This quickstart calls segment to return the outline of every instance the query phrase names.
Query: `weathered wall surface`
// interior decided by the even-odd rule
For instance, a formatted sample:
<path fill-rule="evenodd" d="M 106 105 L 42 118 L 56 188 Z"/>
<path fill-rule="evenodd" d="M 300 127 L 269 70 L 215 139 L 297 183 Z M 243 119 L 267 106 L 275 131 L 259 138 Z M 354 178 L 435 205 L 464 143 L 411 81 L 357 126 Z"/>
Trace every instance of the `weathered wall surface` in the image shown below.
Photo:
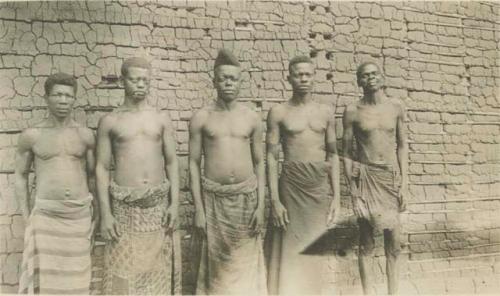
<path fill-rule="evenodd" d="M 154 77 L 150 99 L 152 105 L 169 111 L 177 129 L 178 152 L 182 171 L 182 206 L 181 210 L 186 293 L 192 291 L 189 261 L 189 247 L 192 204 L 188 193 L 187 170 L 188 121 L 194 111 L 212 100 L 215 94 L 211 84 L 213 60 L 221 47 L 232 49 L 241 60 L 245 71 L 241 99 L 260 111 L 264 121 L 271 106 L 290 97 L 290 88 L 286 81 L 288 59 L 299 53 L 311 55 L 317 66 L 315 97 L 318 101 L 336 106 L 338 139 L 342 136 L 341 118 L 344 107 L 360 97 L 355 81 L 355 68 L 361 61 L 372 60 L 381 65 L 386 75 L 387 95 L 403 100 L 407 107 L 408 117 L 411 198 L 408 212 L 403 215 L 404 240 L 402 275 L 402 290 L 409 293 L 480 292 L 497 291 L 500 272 L 500 218 L 499 141 L 500 115 L 498 42 L 500 38 L 499 4 L 491 2 L 308 2 L 238 1 L 58 2 L 0 3 L 0 241 L 1 292 L 17 291 L 19 266 L 22 255 L 24 226 L 13 192 L 13 178 L 15 147 L 19 132 L 44 117 L 43 84 L 48 75 L 59 70 L 76 75 L 80 87 L 74 117 L 80 122 L 94 129 L 100 117 L 121 103 L 123 90 L 116 84 L 122 59 L 140 54 L 146 55 L 153 61 Z M 331 262 L 331 272 L 325 275 L 325 283 L 337 293 L 360 292 L 355 250 L 347 249 L 344 255 L 324 257 Z M 99 293 L 102 273 L 102 242 L 95 247 L 93 293 Z M 350 216 L 350 203 L 344 189 L 343 204 L 346 214 Z M 380 259 L 376 271 L 380 282 L 384 264 Z M 352 236 L 355 231 L 353 227 L 346 232 Z"/>

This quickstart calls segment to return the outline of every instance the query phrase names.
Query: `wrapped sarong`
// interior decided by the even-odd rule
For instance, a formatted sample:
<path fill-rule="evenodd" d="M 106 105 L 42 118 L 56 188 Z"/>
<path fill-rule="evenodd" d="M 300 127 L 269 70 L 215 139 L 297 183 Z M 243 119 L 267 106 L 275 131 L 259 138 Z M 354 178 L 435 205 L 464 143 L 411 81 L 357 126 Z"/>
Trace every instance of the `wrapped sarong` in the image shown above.
<path fill-rule="evenodd" d="M 353 174 L 357 181 L 361 196 L 358 206 L 361 213 L 361 219 L 366 219 L 371 225 L 378 234 L 385 229 L 393 229 L 399 226 L 399 202 L 398 198 L 400 183 L 400 176 L 397 170 L 394 169 L 392 165 L 386 165 L 366 164 L 360 163 L 354 167 Z"/>
<path fill-rule="evenodd" d="M 181 268 L 180 239 L 177 232 L 167 232 L 166 226 L 162 223 L 168 203 L 169 182 L 165 182 L 155 186 L 133 187 L 120 186 L 112 182 L 109 189 L 112 205 L 112 212 L 118 226 L 120 236 L 117 241 L 106 243 L 105 250 L 104 294 L 164 294 L 181 294 Z"/>
<path fill-rule="evenodd" d="M 35 198 L 35 204 L 27 223 L 25 231 L 23 259 L 21 267 L 21 275 L 19 285 L 19 293 L 64 294 L 89 294 L 91 275 L 91 212 L 91 205 L 92 195 L 79 200 L 54 200 Z"/>
<path fill-rule="evenodd" d="M 302 251 L 327 229 L 326 220 L 332 196 L 328 178 L 330 165 L 326 162 L 306 162 L 284 161 L 282 169 L 279 186 L 280 200 L 287 210 L 290 222 L 286 231 L 279 228 L 273 227 L 269 232 L 270 237 L 268 259 L 268 286 L 270 294 L 280 294 L 284 295 L 295 294 L 322 294 L 322 277 L 327 267 L 327 261 L 325 257 L 301 254 Z"/>
<path fill-rule="evenodd" d="M 237 295 L 248 294 L 263 295 L 267 294 L 266 283 L 266 273 L 263 252 L 263 243 L 260 234 L 255 234 L 250 227 L 250 221 L 258 202 L 257 193 L 257 179 L 254 175 L 251 179 L 237 184 L 223 185 L 205 178 L 202 179 L 207 225 L 207 233 L 206 240 L 203 245 L 198 275 L 197 288 L 197 294 L 233 294 Z"/>

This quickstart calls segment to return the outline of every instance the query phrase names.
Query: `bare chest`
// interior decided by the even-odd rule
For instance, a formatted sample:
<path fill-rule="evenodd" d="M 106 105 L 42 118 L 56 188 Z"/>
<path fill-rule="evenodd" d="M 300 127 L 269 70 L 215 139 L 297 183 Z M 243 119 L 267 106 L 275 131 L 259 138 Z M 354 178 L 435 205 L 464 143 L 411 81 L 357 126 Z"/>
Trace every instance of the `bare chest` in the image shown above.
<path fill-rule="evenodd" d="M 218 114 L 214 115 L 211 115 L 204 125 L 203 132 L 204 136 L 210 139 L 214 139 L 228 137 L 234 138 L 249 139 L 252 133 L 252 123 L 250 119 L 244 116 L 232 115 L 223 115 Z"/>
<path fill-rule="evenodd" d="M 364 133 L 368 133 L 376 131 L 382 131 L 391 133 L 395 130 L 397 123 L 397 117 L 395 113 L 391 110 L 379 108 L 365 108 L 358 111 L 354 124 L 354 128 L 360 132 Z"/>
<path fill-rule="evenodd" d="M 282 121 L 281 124 L 281 128 L 283 132 L 289 135 L 294 135 L 299 134 L 303 132 L 310 131 L 317 133 L 324 133 L 326 130 L 328 122 L 328 119 L 323 116 L 318 110 L 313 110 L 309 111 L 305 110 L 295 111 L 289 111 Z"/>
<path fill-rule="evenodd" d="M 123 143 L 140 139 L 147 139 L 156 141 L 160 141 L 163 130 L 162 124 L 159 121 L 159 120 L 153 117 L 141 116 L 123 116 L 117 120 L 111 131 L 114 141 L 119 143 Z"/>
<path fill-rule="evenodd" d="M 55 157 L 64 156 L 68 156 L 78 158 L 84 157 L 87 149 L 87 146 L 78 133 L 77 129 L 69 128 L 68 129 L 58 130 L 45 130 L 38 138 L 33 147 L 33 151 L 36 157 L 42 160 L 48 160 Z"/>

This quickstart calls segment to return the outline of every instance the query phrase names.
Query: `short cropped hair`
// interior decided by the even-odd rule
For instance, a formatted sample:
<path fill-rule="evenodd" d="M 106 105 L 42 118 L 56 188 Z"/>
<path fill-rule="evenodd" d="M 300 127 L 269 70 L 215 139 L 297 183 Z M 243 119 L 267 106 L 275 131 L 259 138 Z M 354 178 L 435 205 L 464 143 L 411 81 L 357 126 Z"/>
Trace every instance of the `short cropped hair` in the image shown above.
<path fill-rule="evenodd" d="M 358 81 L 360 80 L 361 72 L 365 67 L 369 65 L 373 65 L 376 66 L 379 71 L 382 69 L 374 62 L 367 61 L 369 62 L 364 62 L 360 65 L 358 67 L 356 71 L 356 76 Z"/>
<path fill-rule="evenodd" d="M 71 75 L 66 73 L 61 72 L 50 75 L 48 78 L 45 82 L 44 86 L 45 94 L 49 95 L 54 85 L 64 85 L 73 87 L 75 95 L 77 91 L 77 82 L 74 76 Z"/>
<path fill-rule="evenodd" d="M 310 57 L 303 55 L 299 55 L 301 56 L 296 56 L 289 61 L 289 68 L 288 66 L 289 73 L 291 73 L 292 67 L 293 65 L 301 63 L 308 63 L 312 65 L 314 65 L 314 64 Z"/>
<path fill-rule="evenodd" d="M 141 68 L 149 70 L 151 70 L 151 66 L 150 62 L 143 58 L 138 57 L 135 57 L 127 59 L 123 62 L 121 69 L 121 75 L 125 77 L 128 73 L 128 69 L 132 67 Z"/>

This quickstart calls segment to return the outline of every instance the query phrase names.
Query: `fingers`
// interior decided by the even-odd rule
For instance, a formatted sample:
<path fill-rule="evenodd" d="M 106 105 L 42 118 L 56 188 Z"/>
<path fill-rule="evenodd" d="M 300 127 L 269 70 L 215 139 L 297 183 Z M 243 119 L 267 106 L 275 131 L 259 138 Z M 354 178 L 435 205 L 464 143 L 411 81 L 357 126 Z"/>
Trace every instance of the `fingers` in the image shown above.
<path fill-rule="evenodd" d="M 256 221 L 256 217 L 255 213 L 254 213 L 251 218 L 250 222 L 249 223 L 249 228 L 254 228 L 255 225 L 254 225 Z"/>

